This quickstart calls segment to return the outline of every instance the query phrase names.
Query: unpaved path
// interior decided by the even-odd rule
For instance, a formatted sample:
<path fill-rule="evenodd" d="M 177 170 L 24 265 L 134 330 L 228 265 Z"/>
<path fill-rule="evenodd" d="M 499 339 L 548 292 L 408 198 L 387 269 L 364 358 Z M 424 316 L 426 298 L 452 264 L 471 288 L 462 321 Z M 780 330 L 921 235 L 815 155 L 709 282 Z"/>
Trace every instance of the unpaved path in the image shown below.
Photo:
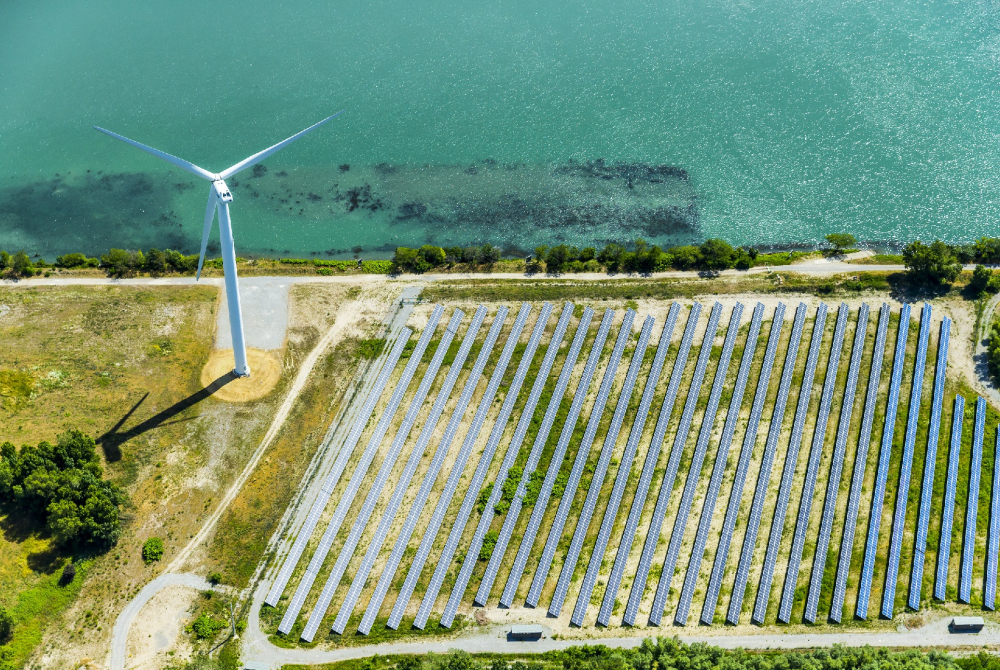
<path fill-rule="evenodd" d="M 143 608 L 158 592 L 167 587 L 178 586 L 204 590 L 212 588 L 210 584 L 202 577 L 191 574 L 163 574 L 151 581 L 142 588 L 137 596 L 128 603 L 119 615 L 113 627 L 109 660 L 109 667 L 113 670 L 124 670 L 127 657 L 127 644 L 129 631 L 133 622 Z"/>

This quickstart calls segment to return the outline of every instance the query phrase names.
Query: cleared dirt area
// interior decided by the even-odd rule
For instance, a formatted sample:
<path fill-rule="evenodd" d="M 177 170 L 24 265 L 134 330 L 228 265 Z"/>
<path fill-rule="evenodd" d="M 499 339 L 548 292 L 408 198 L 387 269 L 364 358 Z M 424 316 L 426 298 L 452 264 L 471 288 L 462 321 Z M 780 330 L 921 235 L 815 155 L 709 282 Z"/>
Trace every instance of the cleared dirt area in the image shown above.
<path fill-rule="evenodd" d="M 794 296 L 743 292 L 705 296 L 692 348 L 608 629 L 593 625 L 641 472 L 692 300 L 686 297 L 677 298 L 683 307 L 627 483 L 583 628 L 568 625 L 655 352 L 655 344 L 671 302 L 638 294 L 608 299 L 580 300 L 516 464 L 524 465 L 584 305 L 591 306 L 597 312 L 588 332 L 587 342 L 573 370 L 571 381 L 547 441 L 537 471 L 544 472 L 548 465 L 598 327 L 600 312 L 609 307 L 616 310 L 615 322 L 559 473 L 565 479 L 578 449 L 625 307 L 639 312 L 537 610 L 522 604 L 559 503 L 559 489 L 550 501 L 512 608 L 502 609 L 495 604 L 502 590 L 532 509 L 522 510 L 488 604 L 484 609 L 470 606 L 485 569 L 486 561 L 478 561 L 460 610 L 467 622 L 544 622 L 554 633 L 566 637 L 620 636 L 628 631 L 619 626 L 646 533 L 657 532 L 660 536 L 634 634 L 643 634 L 677 512 L 681 491 L 689 475 L 698 482 L 666 606 L 665 622 L 672 620 L 746 340 L 750 316 L 757 301 L 765 303 L 765 315 L 713 519 L 686 634 L 750 634 L 761 629 L 749 623 L 769 534 L 779 532 L 781 539 L 765 626 L 775 622 L 809 459 L 811 444 L 816 430 L 816 415 L 831 350 L 839 300 L 826 300 L 830 308 L 822 336 L 814 383 L 806 390 L 800 389 L 819 297 L 802 291 Z M 977 529 L 977 544 L 972 604 L 954 605 L 963 523 L 956 521 L 953 542 L 947 604 L 931 601 L 952 410 L 955 394 L 964 394 L 970 407 L 981 384 L 979 380 L 967 377 L 971 368 L 964 360 L 971 355 L 972 334 L 966 331 L 975 323 L 975 304 L 951 296 L 935 299 L 892 623 L 876 618 L 883 591 L 887 550 L 892 532 L 921 307 L 914 305 L 908 337 L 868 622 L 852 620 L 871 504 L 871 493 L 879 460 L 886 401 L 901 302 L 883 293 L 854 294 L 842 300 L 850 311 L 825 435 L 799 573 L 796 577 L 792 623 L 781 628 L 793 634 L 796 630 L 916 627 L 926 616 L 940 616 L 944 612 L 980 613 L 989 504 L 992 495 L 992 450 L 989 437 L 1000 419 L 995 407 L 989 406 Z M 765 408 L 754 447 L 715 621 L 720 624 L 729 601 L 796 307 L 801 300 L 808 308 L 743 606 L 743 623 L 737 627 L 696 627 L 739 457 L 775 306 L 781 300 L 788 306 Z M 657 320 L 561 617 L 547 618 L 545 613 L 597 462 L 642 321 L 647 314 Z M 893 308 L 866 470 L 843 621 L 841 626 L 826 624 L 871 364 L 879 308 L 884 300 Z M 447 368 L 443 366 L 317 635 L 318 645 L 357 644 L 350 642 L 478 350 L 472 351 L 349 624 L 346 636 L 327 634 Z M 859 307 L 866 301 L 871 307 L 819 607 L 819 624 L 808 626 L 801 619 L 814 559 L 815 542 L 823 509 Z M 913 527 L 916 526 L 941 317 L 953 319 L 946 389 L 934 481 L 921 613 L 907 613 L 904 608 L 913 556 Z M 437 285 L 429 292 L 449 309 L 459 306 L 470 315 L 475 309 L 478 288 L 491 311 L 477 339 L 481 342 L 499 304 L 512 309 L 406 553 L 410 557 L 421 539 L 519 304 L 513 300 L 520 291 L 506 287 L 502 292 L 476 283 L 455 284 L 453 290 Z M 650 530 L 649 522 L 683 407 L 688 395 L 711 304 L 715 299 L 723 304 L 723 314 L 698 399 L 692 429 L 683 441 L 684 449 L 663 527 Z M 396 636 L 416 633 L 410 627 L 477 464 L 541 304 L 537 301 L 408 606 L 407 616 Z M 689 473 L 692 454 L 711 390 L 732 308 L 738 300 L 745 305 L 738 339 L 724 377 L 724 386 L 704 466 L 698 472 Z M 801 445 L 793 472 L 790 500 L 783 527 L 772 529 L 772 518 L 800 393 L 809 393 Z M 479 516 L 475 510 L 434 607 L 428 633 L 445 634 L 435 623 L 450 593 Z M 282 645 L 293 645 L 349 529 L 349 523 L 341 531 L 290 636 L 271 639 Z M 973 412 L 967 411 L 955 514 L 965 515 Z M 503 485 L 494 480 L 533 380 L 530 373 L 486 478 L 487 484 Z M 272 633 L 324 526 L 322 521 L 277 610 L 266 612 L 263 621 L 265 632 Z M 419 369 L 398 414 L 371 467 L 370 479 L 385 456 L 394 431 L 421 377 L 427 361 Z M 406 556 L 380 611 L 376 629 L 382 628 L 409 567 Z M 408 323 L 417 338 L 431 308 L 429 304 L 419 305 Z M 328 519 L 353 468 L 353 461 L 327 510 Z M 354 518 L 368 489 L 365 486 L 355 500 L 347 519 Z M 561 303 L 557 303 L 545 337 L 550 337 Z M 544 338 L 533 363 L 536 371 L 547 343 Z M 496 514 L 491 530 L 499 531 L 505 514 Z M 374 420 L 362 438 L 362 446 L 373 428 Z M 544 289 L 558 296 L 559 286 Z M 468 316 L 456 340 L 462 338 Z"/>

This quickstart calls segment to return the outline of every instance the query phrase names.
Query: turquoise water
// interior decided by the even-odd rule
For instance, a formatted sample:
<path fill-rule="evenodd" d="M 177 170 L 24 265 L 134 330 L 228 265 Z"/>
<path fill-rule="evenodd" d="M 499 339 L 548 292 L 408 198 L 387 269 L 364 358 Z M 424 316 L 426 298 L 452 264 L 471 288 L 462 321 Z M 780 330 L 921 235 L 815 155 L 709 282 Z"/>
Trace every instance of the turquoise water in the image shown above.
<path fill-rule="evenodd" d="M 233 215 L 239 253 L 349 256 L 356 246 L 371 254 L 398 244 L 494 242 L 513 250 L 561 239 L 580 245 L 643 236 L 664 243 L 721 236 L 739 244 L 809 244 L 836 230 L 879 245 L 920 237 L 960 241 L 997 233 L 1000 193 L 997 169 L 1000 134 L 1000 12 L 994 2 L 817 1 L 789 0 L 540 3 L 520 1 L 334 2 L 159 2 L 124 4 L 105 0 L 7 1 L 0 6 L 0 246 L 47 254 L 121 246 L 197 248 L 208 185 L 89 128 L 97 124 L 217 171 L 341 108 L 347 113 L 269 160 L 263 177 L 237 177 Z"/>

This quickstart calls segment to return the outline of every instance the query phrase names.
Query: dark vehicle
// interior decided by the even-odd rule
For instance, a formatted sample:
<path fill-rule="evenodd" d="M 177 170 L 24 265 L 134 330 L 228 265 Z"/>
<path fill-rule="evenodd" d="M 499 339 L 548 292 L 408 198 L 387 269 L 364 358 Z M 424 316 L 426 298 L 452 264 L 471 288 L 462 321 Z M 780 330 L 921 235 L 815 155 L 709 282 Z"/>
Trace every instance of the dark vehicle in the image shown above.
<path fill-rule="evenodd" d="M 983 617 L 954 617 L 950 623 L 949 628 L 952 633 L 979 633 L 985 624 Z"/>
<path fill-rule="evenodd" d="M 513 625 L 508 635 L 508 640 L 513 641 L 536 641 L 542 639 L 544 630 L 541 625 L 533 624 L 531 625 Z"/>

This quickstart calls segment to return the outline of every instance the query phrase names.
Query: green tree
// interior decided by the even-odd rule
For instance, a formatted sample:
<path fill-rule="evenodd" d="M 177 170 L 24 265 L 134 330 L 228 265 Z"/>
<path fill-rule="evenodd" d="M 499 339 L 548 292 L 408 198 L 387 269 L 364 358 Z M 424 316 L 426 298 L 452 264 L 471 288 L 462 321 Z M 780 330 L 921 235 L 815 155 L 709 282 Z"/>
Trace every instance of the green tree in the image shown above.
<path fill-rule="evenodd" d="M 142 266 L 142 259 L 141 252 L 131 252 L 127 250 L 112 248 L 109 252 L 101 257 L 101 265 L 105 269 L 109 276 L 118 277 L 124 277 L 133 276 Z"/>
<path fill-rule="evenodd" d="M 702 258 L 702 266 L 709 270 L 720 271 L 732 267 L 735 257 L 735 252 L 732 246 L 723 240 L 716 238 L 706 240 L 701 246 L 700 250 Z"/>
<path fill-rule="evenodd" d="M 147 565 L 157 561 L 161 560 L 164 554 L 164 545 L 162 539 L 157 537 L 151 537 L 143 544 L 142 551 L 142 558 Z"/>
<path fill-rule="evenodd" d="M 702 262 L 702 257 L 701 250 L 696 246 L 686 245 L 671 248 L 669 252 L 673 259 L 673 266 L 680 270 L 689 270 L 700 266 Z"/>
<path fill-rule="evenodd" d="M 165 274 L 169 269 L 166 256 L 164 252 L 156 248 L 152 248 L 147 251 L 145 266 L 147 271 L 154 275 Z"/>
<path fill-rule="evenodd" d="M 11 267 L 12 259 L 10 254 L 5 250 L 0 250 L 0 271 L 8 269 Z"/>
<path fill-rule="evenodd" d="M 977 265 L 974 270 L 968 286 L 970 291 L 974 296 L 978 296 L 987 291 L 990 281 L 992 277 L 992 273 L 989 269 L 982 265 Z"/>
<path fill-rule="evenodd" d="M 488 243 L 485 243 L 476 250 L 476 262 L 489 266 L 490 266 L 498 262 L 500 258 L 500 249 Z"/>
<path fill-rule="evenodd" d="M 596 258 L 603 265 L 611 272 L 615 272 L 621 269 L 623 258 L 626 253 L 626 249 L 622 246 L 616 243 L 609 243 L 599 252 Z"/>
<path fill-rule="evenodd" d="M 852 234 L 846 233 L 834 233 L 826 235 L 825 239 L 828 243 L 833 246 L 834 250 L 839 253 L 847 249 L 855 247 L 857 243 L 856 239 Z"/>
<path fill-rule="evenodd" d="M 918 240 L 906 245 L 903 250 L 903 258 L 909 279 L 917 284 L 934 285 L 942 285 L 949 284 L 955 280 L 962 270 L 962 266 L 949 246 L 939 240 L 927 245 Z"/>
<path fill-rule="evenodd" d="M 30 276 L 33 272 L 34 267 L 29 257 L 25 251 L 21 250 L 15 254 L 9 263 L 9 266 L 15 275 L 22 276 Z"/>
<path fill-rule="evenodd" d="M 979 263 L 988 264 L 996 264 L 1000 263 L 1000 238 L 996 238 L 982 237 L 975 242 L 974 247 L 974 257 Z"/>
<path fill-rule="evenodd" d="M 418 656 L 406 656 L 396 663 L 396 670 L 422 670 L 423 664 Z"/>
<path fill-rule="evenodd" d="M 440 247 L 432 245 L 424 245 L 420 248 L 419 253 L 420 257 L 432 268 L 437 267 L 444 264 L 446 259 L 446 255 L 443 249 Z"/>

